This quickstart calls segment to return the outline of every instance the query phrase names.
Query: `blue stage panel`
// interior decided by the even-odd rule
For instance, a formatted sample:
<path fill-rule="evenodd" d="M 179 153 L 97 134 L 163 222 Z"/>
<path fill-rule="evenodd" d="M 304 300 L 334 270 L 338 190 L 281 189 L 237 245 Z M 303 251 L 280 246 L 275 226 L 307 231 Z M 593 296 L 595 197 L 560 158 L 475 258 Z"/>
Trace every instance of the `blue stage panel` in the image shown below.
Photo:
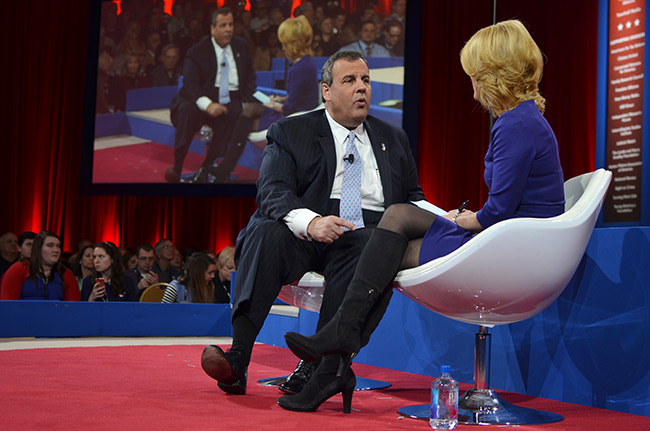
<path fill-rule="evenodd" d="M 0 301 L 0 314 L 2 323 L 0 327 L 0 337 L 52 337 L 111 336 L 232 336 L 230 304 L 168 304 L 129 302 L 69 302 L 47 301 Z"/>
<path fill-rule="evenodd" d="M 491 377 L 490 386 L 496 389 L 641 415 L 650 416 L 650 264 L 650 228 L 607 228 L 595 230 L 583 259 L 574 277 L 560 297 L 540 314 L 524 321 L 490 329 L 492 341 Z M 473 380 L 474 335 L 478 326 L 454 321 L 431 311 L 395 291 L 385 316 L 367 346 L 360 352 L 354 361 L 436 377 L 442 364 L 450 364 L 455 378 L 470 384 Z M 309 335 L 315 331 L 318 314 L 301 310 L 299 318 L 271 315 L 257 338 L 262 342 L 286 347 L 283 336 L 287 329 Z M 296 364 L 287 364 L 288 370 Z"/>

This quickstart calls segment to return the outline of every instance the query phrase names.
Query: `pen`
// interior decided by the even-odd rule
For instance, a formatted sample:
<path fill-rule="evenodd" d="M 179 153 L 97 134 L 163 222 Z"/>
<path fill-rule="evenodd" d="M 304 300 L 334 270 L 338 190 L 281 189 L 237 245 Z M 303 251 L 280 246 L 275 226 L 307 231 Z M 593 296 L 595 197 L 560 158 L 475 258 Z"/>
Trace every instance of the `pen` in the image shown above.
<path fill-rule="evenodd" d="M 461 213 L 467 206 L 469 204 L 469 200 L 464 201 L 461 206 L 456 211 L 452 220 L 455 224 L 456 222 L 456 220 Z"/>
<path fill-rule="evenodd" d="M 457 210 L 455 214 L 456 217 L 458 217 L 462 211 L 466 208 L 469 203 L 469 200 L 467 200 L 462 203 L 462 204 Z"/>

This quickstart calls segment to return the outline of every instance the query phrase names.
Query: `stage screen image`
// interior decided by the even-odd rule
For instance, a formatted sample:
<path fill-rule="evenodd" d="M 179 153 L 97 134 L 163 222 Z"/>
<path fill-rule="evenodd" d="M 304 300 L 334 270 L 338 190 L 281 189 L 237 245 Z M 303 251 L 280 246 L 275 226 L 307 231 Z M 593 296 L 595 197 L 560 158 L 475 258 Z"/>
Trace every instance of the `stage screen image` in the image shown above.
<path fill-rule="evenodd" d="M 208 166 L 216 167 L 228 154 L 229 143 L 221 129 L 214 130 L 208 122 L 195 130 L 177 182 L 169 182 L 168 171 L 174 164 L 175 137 L 177 130 L 173 123 L 170 106 L 182 87 L 187 53 L 193 46 L 211 37 L 211 20 L 217 2 L 187 1 L 172 6 L 171 13 L 167 13 L 168 3 L 132 0 L 118 2 L 97 0 L 91 13 L 91 47 L 89 54 L 84 146 L 83 191 L 95 194 L 143 194 L 166 195 L 178 194 L 201 195 L 206 193 L 205 186 L 210 185 L 210 194 L 253 196 L 264 149 L 266 130 L 271 124 L 286 115 L 267 106 L 259 119 L 254 122 L 242 151 L 228 156 L 236 160 L 229 177 L 220 179 L 208 174 L 199 180 L 195 174 L 208 158 L 208 149 L 213 157 Z M 355 11 L 347 12 L 340 8 L 320 8 L 314 11 L 312 46 L 317 73 L 316 77 L 295 76 L 287 82 L 293 63 L 286 58 L 277 36 L 279 23 L 291 16 L 291 2 L 255 1 L 252 10 L 246 10 L 246 2 L 225 2 L 234 12 L 234 34 L 247 40 L 255 77 L 255 94 L 260 103 L 272 104 L 268 99 L 286 97 L 297 79 L 313 79 L 314 93 L 319 93 L 314 105 L 288 114 L 294 115 L 323 107 L 320 97 L 320 71 L 327 58 L 340 47 L 359 41 L 364 25 Z M 406 34 L 402 26 L 399 37 L 401 50 L 387 55 L 368 57 L 372 87 L 370 114 L 401 127 L 404 92 L 404 58 L 403 45 Z M 385 37 L 386 17 L 376 13 L 374 29 L 378 39 Z"/>

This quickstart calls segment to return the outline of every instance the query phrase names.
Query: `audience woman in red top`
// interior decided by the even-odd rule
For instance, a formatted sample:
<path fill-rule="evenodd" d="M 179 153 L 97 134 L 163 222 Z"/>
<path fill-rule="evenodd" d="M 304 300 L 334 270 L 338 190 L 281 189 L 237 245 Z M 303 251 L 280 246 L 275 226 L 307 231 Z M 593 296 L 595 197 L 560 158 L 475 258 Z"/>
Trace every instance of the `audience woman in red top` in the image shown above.
<path fill-rule="evenodd" d="M 11 266 L 4 275 L 0 299 L 7 300 L 52 300 L 79 301 L 80 297 L 77 282 L 72 272 L 64 266 L 60 260 L 61 256 L 61 242 L 58 236 L 52 232 L 43 231 L 37 235 L 33 242 L 31 260 L 18 262 Z"/>

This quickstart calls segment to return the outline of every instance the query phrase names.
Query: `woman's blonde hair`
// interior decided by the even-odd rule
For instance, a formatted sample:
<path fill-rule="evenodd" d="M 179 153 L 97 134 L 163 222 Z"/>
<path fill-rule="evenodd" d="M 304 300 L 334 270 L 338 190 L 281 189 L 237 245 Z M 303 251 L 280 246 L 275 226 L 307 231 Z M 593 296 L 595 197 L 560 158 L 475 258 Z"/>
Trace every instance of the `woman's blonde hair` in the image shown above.
<path fill-rule="evenodd" d="M 498 116 L 526 100 L 534 100 L 540 112 L 545 113 L 545 100 L 539 92 L 538 85 L 543 75 L 543 57 L 541 51 L 523 24 L 517 20 L 508 20 L 482 29 L 475 33 L 462 49 L 460 54 L 462 66 L 465 72 L 476 81 L 478 102 L 495 116 Z"/>
<path fill-rule="evenodd" d="M 281 23 L 278 29 L 278 38 L 283 45 L 286 57 L 292 60 L 296 60 L 301 58 L 306 55 L 313 55 L 311 46 L 312 42 L 313 32 L 312 28 L 306 18 L 302 15 L 296 18 L 286 20 Z"/>

